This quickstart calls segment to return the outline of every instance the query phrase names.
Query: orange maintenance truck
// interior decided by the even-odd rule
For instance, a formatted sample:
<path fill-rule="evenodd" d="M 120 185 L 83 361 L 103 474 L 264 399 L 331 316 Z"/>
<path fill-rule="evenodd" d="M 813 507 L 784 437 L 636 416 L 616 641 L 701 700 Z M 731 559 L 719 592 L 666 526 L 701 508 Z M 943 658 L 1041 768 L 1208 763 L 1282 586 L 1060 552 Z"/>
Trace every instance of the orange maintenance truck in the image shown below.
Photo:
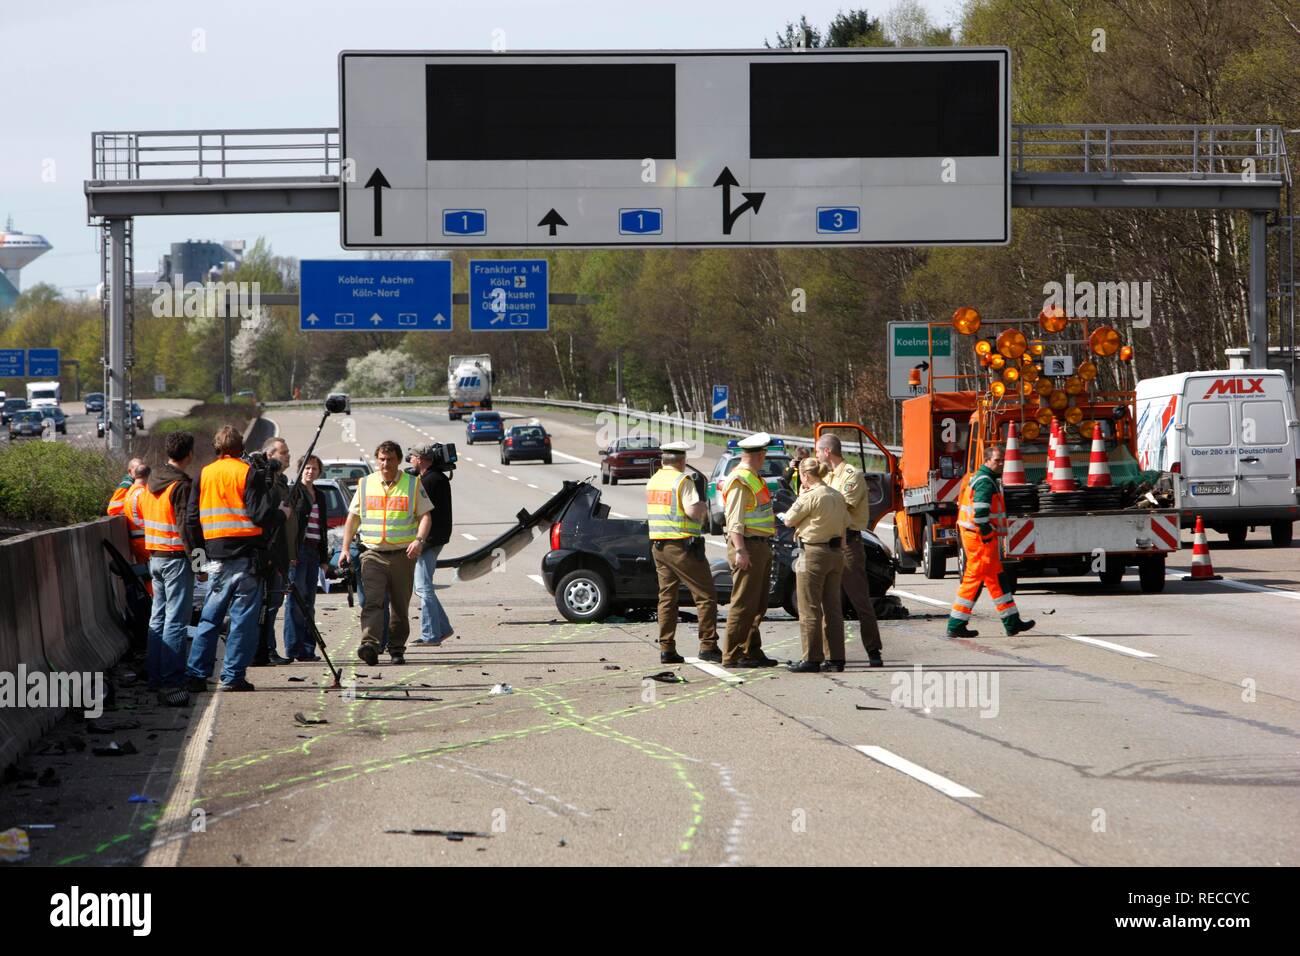
<path fill-rule="evenodd" d="M 1012 472 L 1003 477 L 1008 523 L 1001 544 L 1003 566 L 1013 586 L 1015 577 L 1051 574 L 1098 575 L 1104 585 L 1118 585 L 1129 567 L 1137 567 L 1143 592 L 1163 589 L 1166 556 L 1181 546 L 1169 476 L 1137 467 L 1134 392 L 1101 389 L 1096 359 L 1118 358 L 1116 379 L 1126 374 L 1132 351 L 1109 326 L 1090 331 L 1087 321 L 1050 308 L 1040 313 L 1033 339 L 1017 328 L 1021 320 L 985 320 L 972 308 L 957 309 L 951 324 L 959 334 L 974 338 L 971 361 L 977 371 L 951 377 L 967 390 L 939 391 L 943 377 L 931 375 L 922 392 L 902 405 L 903 442 L 901 460 L 885 455 L 890 476 L 877 479 L 877 494 L 893 497 L 894 554 L 904 574 L 920 568 L 928 578 L 943 578 L 949 557 L 962 558 L 957 529 L 957 503 L 968 476 L 977 471 L 989 443 L 1005 446 L 1014 425 L 1025 474 L 1019 483 Z M 823 422 L 816 431 L 853 428 L 883 450 L 883 445 L 862 426 Z M 1053 433 L 1060 437 L 1055 472 L 1049 475 L 1048 446 Z M 1006 326 L 998 335 L 986 330 Z"/>

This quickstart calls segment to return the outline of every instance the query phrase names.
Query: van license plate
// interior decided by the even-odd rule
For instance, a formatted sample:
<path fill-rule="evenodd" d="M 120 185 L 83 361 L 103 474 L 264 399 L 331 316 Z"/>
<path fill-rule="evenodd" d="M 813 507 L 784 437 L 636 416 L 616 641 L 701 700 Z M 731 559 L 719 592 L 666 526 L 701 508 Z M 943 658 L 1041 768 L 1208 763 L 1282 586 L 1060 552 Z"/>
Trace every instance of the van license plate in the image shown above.
<path fill-rule="evenodd" d="M 1232 489 L 1231 483 L 1218 482 L 1216 483 L 1205 483 L 1193 484 L 1191 490 L 1193 495 L 1209 495 L 1230 494 Z"/>

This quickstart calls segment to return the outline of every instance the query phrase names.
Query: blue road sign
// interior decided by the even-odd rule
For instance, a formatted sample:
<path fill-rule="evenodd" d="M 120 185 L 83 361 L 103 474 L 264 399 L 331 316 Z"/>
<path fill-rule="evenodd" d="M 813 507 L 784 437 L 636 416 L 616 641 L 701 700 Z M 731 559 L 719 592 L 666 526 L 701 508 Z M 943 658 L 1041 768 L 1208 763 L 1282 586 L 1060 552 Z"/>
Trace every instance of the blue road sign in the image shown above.
<path fill-rule="evenodd" d="M 723 385 L 714 385 L 712 392 L 712 419 L 716 421 L 724 421 L 728 419 L 729 386 Z"/>
<path fill-rule="evenodd" d="M 450 331 L 452 324 L 452 265 L 450 260 L 304 260 L 301 264 L 300 327 L 304 330 L 427 331 Z"/>
<path fill-rule="evenodd" d="M 486 234 L 486 209 L 445 209 L 443 213 L 443 234 L 460 236 L 481 235 Z"/>
<path fill-rule="evenodd" d="M 469 260 L 470 331 L 547 331 L 549 322 L 548 311 L 549 278 L 548 262 L 544 259 L 521 260 Z"/>
<path fill-rule="evenodd" d="M 24 377 L 26 373 L 26 351 L 22 349 L 0 349 L 0 378 L 13 377 Z"/>
<path fill-rule="evenodd" d="M 858 233 L 860 229 L 860 207 L 854 206 L 844 207 L 817 207 L 817 233 Z"/>
<path fill-rule="evenodd" d="M 620 217 L 619 226 L 619 234 L 630 235 L 655 235 L 662 234 L 662 209 L 656 208 L 624 208 L 619 210 Z"/>
<path fill-rule="evenodd" d="M 60 350 L 56 348 L 44 348 L 40 349 L 29 349 L 27 356 L 27 377 L 39 377 L 58 378 L 60 373 Z"/>

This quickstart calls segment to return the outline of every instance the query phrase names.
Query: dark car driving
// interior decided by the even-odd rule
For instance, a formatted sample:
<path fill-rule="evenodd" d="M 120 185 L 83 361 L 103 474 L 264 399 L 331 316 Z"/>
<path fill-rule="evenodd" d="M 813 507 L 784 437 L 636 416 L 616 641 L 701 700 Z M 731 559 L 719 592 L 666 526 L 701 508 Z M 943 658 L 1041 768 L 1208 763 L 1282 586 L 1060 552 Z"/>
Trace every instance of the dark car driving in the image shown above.
<path fill-rule="evenodd" d="M 501 445 L 500 458 L 501 464 L 509 466 L 513 461 L 539 460 L 546 464 L 552 464 L 551 438 L 540 424 L 513 426 L 507 431 Z"/>
<path fill-rule="evenodd" d="M 7 398 L 4 401 L 0 415 L 0 424 L 8 424 L 15 413 L 28 409 L 28 403 L 26 399 L 22 398 Z"/>
<path fill-rule="evenodd" d="M 99 413 L 103 411 L 105 402 L 105 395 L 101 392 L 92 392 L 86 394 L 84 401 L 85 414 Z"/>
<path fill-rule="evenodd" d="M 471 445 L 478 441 L 489 441 L 500 442 L 503 438 L 504 427 L 500 413 L 493 411 L 476 411 L 470 415 L 466 422 L 466 442 Z"/>
<path fill-rule="evenodd" d="M 542 560 L 542 576 L 547 589 L 554 595 L 557 608 L 566 619 L 577 623 L 599 621 L 614 613 L 655 608 L 658 600 L 658 583 L 645 519 L 612 518 L 597 486 L 585 483 L 551 528 L 550 550 Z M 792 531 L 778 523 L 767 605 L 797 616 L 793 564 L 797 553 Z M 897 567 L 891 555 L 874 535 L 863 531 L 871 593 L 881 617 L 898 616 L 886 606 L 886 593 L 893 585 Z M 731 602 L 731 572 L 721 553 L 710 562 L 719 605 Z M 772 498 L 777 511 L 785 511 L 793 501 L 792 492 L 782 487 Z M 679 605 L 690 606 L 694 603 L 684 587 L 678 592 Z"/>
<path fill-rule="evenodd" d="M 20 437 L 41 437 L 46 427 L 46 417 L 42 410 L 27 409 L 14 412 L 8 422 L 8 435 L 11 440 Z"/>

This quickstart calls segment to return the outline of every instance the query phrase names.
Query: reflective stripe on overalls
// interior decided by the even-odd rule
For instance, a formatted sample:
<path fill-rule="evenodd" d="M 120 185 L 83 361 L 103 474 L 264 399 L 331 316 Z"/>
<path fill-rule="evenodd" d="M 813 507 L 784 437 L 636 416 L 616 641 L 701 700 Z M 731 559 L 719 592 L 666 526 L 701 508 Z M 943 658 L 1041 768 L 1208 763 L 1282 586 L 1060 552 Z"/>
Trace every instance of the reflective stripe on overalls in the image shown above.
<path fill-rule="evenodd" d="M 246 488 L 250 466 L 247 462 L 231 457 L 223 457 L 205 467 L 199 475 L 199 516 L 204 538 L 211 539 L 230 537 L 252 537 L 261 535 L 261 529 L 253 522 L 244 504 Z"/>
<path fill-rule="evenodd" d="M 179 481 L 174 481 L 165 487 L 159 495 L 148 493 L 140 500 L 144 521 L 146 547 L 149 551 L 182 553 L 184 549 L 180 534 L 180 530 L 171 500 L 172 493 Z"/>
<path fill-rule="evenodd" d="M 681 503 L 682 484 L 691 480 L 689 476 L 673 468 L 663 467 L 653 475 L 646 486 L 647 510 L 650 540 L 678 540 L 702 535 L 702 524 L 686 515 Z"/>

